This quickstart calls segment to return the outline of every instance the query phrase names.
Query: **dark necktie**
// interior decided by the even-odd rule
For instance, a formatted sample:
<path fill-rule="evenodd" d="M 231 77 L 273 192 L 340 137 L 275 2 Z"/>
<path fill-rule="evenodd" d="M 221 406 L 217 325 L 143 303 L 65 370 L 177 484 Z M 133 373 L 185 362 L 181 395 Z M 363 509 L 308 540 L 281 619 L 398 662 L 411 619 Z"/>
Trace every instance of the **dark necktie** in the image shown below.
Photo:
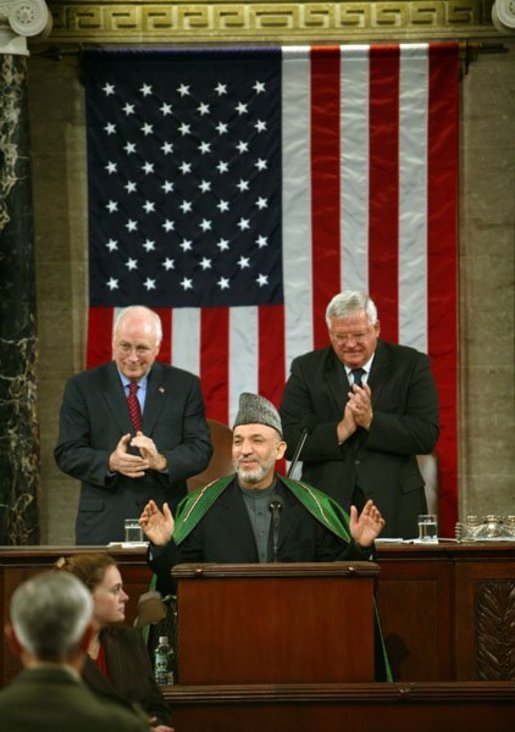
<path fill-rule="evenodd" d="M 141 430 L 141 423 L 142 421 L 140 404 L 137 396 L 137 392 L 139 385 L 132 381 L 129 385 L 129 395 L 127 400 L 128 404 L 129 412 L 134 432 Z"/>
<path fill-rule="evenodd" d="M 355 384 L 360 387 L 364 386 L 363 385 L 362 382 L 362 378 L 365 373 L 366 373 L 364 369 L 362 368 L 356 368 L 351 370 L 351 373 L 353 377 L 353 384 Z"/>

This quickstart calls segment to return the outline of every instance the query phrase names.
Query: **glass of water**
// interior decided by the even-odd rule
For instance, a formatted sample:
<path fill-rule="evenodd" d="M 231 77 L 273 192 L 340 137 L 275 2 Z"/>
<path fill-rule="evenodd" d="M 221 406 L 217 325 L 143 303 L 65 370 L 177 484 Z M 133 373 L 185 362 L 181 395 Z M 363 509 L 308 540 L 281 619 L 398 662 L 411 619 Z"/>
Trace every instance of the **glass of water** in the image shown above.
<path fill-rule="evenodd" d="M 419 515 L 417 519 L 419 532 L 418 539 L 419 542 L 428 543 L 438 543 L 437 522 L 437 518 L 436 514 L 425 514 L 423 515 Z"/>
<path fill-rule="evenodd" d="M 125 543 L 142 542 L 144 538 L 142 530 L 140 526 L 137 518 L 130 518 L 124 520 L 125 539 Z"/>

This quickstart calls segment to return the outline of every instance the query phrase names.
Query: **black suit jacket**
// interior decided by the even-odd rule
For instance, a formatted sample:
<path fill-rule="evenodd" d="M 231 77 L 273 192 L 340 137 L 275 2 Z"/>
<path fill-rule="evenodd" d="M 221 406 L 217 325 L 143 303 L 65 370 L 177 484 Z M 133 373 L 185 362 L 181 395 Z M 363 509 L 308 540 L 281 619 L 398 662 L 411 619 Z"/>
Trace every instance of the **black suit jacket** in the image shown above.
<path fill-rule="evenodd" d="M 415 455 L 429 453 L 434 449 L 439 433 L 438 401 L 436 387 L 427 356 L 411 348 L 395 345 L 379 340 L 368 382 L 372 392 L 373 421 L 369 432 L 360 428 L 342 445 L 338 445 L 336 427 L 342 416 L 350 387 L 344 368 L 331 347 L 311 352 L 295 359 L 283 395 L 280 411 L 290 459 L 300 436 L 303 420 L 312 415 L 315 426 L 299 458 L 303 461 L 303 479 L 328 494 L 348 510 L 353 498 L 354 487 L 358 485 L 367 498 L 372 498 L 381 511 L 386 522 L 383 536 L 411 538 L 417 535 L 416 515 L 427 511 L 423 481 Z"/>
<path fill-rule="evenodd" d="M 104 650 L 109 677 L 103 674 L 93 660 L 87 656 L 82 675 L 84 680 L 89 688 L 102 696 L 134 705 L 139 705 L 149 717 L 157 717 L 159 723 L 170 726 L 170 710 L 155 680 L 147 649 L 140 630 L 121 625 L 106 629 L 101 634 L 101 644 Z"/>
<path fill-rule="evenodd" d="M 258 563 L 258 552 L 251 524 L 241 491 L 235 478 L 209 509 L 199 523 L 178 547 L 172 540 L 164 547 L 154 547 L 150 549 L 149 563 L 158 578 L 158 588 L 164 595 L 173 592 L 175 587 L 170 575 L 173 566 L 181 562 Z M 281 498 L 283 506 L 280 513 L 278 552 L 278 562 L 307 562 L 345 560 L 367 561 L 372 553 L 372 549 L 362 549 L 352 542 L 348 544 L 334 534 L 313 517 L 291 492 L 278 481 L 275 491 Z M 268 555 L 272 557 L 273 534 L 270 530 Z"/>
<path fill-rule="evenodd" d="M 173 510 L 187 492 L 186 479 L 204 470 L 212 454 L 209 430 L 205 418 L 199 379 L 186 371 L 156 362 L 150 370 L 142 424 L 142 431 L 154 440 L 158 450 L 168 460 L 168 473 L 149 471 L 143 478 L 135 479 L 108 472 L 108 458 L 124 434 L 133 432 L 127 402 L 115 361 L 74 376 L 66 383 L 60 417 L 59 439 L 54 454 L 57 464 L 62 471 L 82 482 L 76 526 L 76 544 L 103 544 L 124 539 L 124 519 L 138 517 L 148 500 L 153 499 L 160 505 L 167 500 Z"/>
<path fill-rule="evenodd" d="M 2 730 L 10 732 L 148 732 L 148 724 L 143 718 L 118 703 L 99 698 L 79 680 L 62 668 L 45 666 L 33 669 L 25 669 L 6 687 L 0 691 L 0 717 Z"/>

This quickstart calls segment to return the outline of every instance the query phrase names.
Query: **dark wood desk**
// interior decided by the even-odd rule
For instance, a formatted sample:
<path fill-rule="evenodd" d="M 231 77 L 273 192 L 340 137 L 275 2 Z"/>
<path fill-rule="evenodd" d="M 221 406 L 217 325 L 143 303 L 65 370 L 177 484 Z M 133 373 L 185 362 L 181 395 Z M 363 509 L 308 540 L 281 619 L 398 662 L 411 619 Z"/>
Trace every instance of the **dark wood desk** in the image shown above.
<path fill-rule="evenodd" d="M 377 588 L 377 601 L 387 647 L 395 678 L 400 681 L 432 682 L 485 680 L 494 681 L 515 681 L 515 641 L 508 619 L 515 616 L 515 543 L 493 544 L 469 544 L 441 543 L 437 546 L 403 545 L 381 545 L 378 550 L 380 573 Z M 3 627 L 8 611 L 10 597 L 16 586 L 30 575 L 48 568 L 62 555 L 90 550 L 98 550 L 98 547 L 0 547 L 0 622 Z M 119 564 L 126 587 L 131 598 L 127 614 L 128 623 L 133 621 L 138 596 L 147 589 L 151 574 L 145 563 L 145 549 L 112 552 Z M 0 647 L 1 683 L 10 679 L 19 667 L 2 640 Z"/>

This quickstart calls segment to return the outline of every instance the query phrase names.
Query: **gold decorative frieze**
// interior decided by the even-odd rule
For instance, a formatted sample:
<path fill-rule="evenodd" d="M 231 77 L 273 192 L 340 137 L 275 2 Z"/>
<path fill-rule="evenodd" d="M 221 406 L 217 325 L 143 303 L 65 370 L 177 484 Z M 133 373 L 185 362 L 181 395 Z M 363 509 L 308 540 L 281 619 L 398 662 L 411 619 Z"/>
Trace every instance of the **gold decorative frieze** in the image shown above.
<path fill-rule="evenodd" d="M 351 0 L 347 2 L 251 2 L 216 2 L 195 2 L 184 0 L 172 3 L 164 0 L 123 2 L 115 0 L 93 0 L 85 3 L 74 0 L 47 0 L 53 19 L 53 31 L 46 43 L 168 43 L 243 42 L 247 41 L 292 43 L 335 42 L 339 43 L 368 41 L 499 37 L 491 21 L 492 0 L 399 0 L 386 2 L 371 0 Z"/>

